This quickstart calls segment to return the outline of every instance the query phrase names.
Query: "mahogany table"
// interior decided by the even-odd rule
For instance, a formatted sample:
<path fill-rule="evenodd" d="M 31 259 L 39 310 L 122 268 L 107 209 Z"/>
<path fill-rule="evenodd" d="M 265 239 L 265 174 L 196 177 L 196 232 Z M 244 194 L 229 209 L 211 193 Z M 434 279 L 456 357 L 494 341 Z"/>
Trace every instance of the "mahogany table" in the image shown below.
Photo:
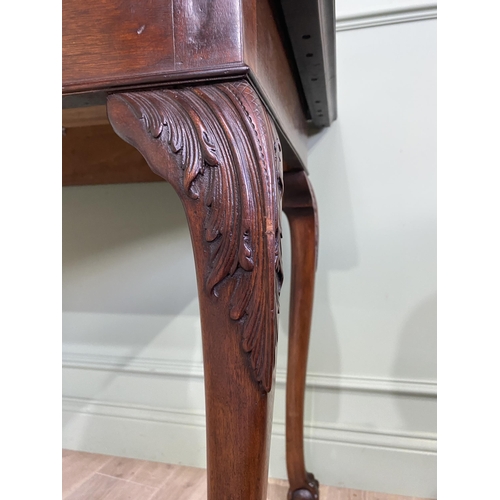
<path fill-rule="evenodd" d="M 308 121 L 317 127 L 328 126 L 336 115 L 334 11 L 333 1 L 321 0 L 306 2 L 284 0 L 63 0 L 63 124 L 68 130 L 63 145 L 63 179 L 65 184 L 145 181 L 160 177 L 171 183 L 183 203 L 190 231 L 195 261 L 202 328 L 206 396 L 208 500 L 264 500 L 266 496 L 277 335 L 278 298 L 282 281 L 280 216 L 282 207 L 290 222 L 292 244 L 292 270 L 286 418 L 286 455 L 290 487 L 288 499 L 318 499 L 318 482 L 305 469 L 303 447 L 304 395 L 318 237 L 316 203 L 306 172 L 306 138 Z M 109 156 L 104 170 L 96 155 Z M 143 157 L 153 173 L 142 167 Z M 108 120 L 117 136 L 111 136 Z M 72 129 L 75 124 L 89 126 Z"/>

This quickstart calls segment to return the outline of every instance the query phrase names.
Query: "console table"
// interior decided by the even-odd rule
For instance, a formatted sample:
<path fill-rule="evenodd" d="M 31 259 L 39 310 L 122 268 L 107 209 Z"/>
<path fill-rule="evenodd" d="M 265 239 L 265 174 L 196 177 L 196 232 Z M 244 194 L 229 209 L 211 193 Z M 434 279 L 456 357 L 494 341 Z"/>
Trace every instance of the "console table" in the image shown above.
<path fill-rule="evenodd" d="M 272 417 L 278 302 L 282 280 L 280 215 L 282 208 L 289 220 L 292 240 L 292 266 L 286 421 L 286 454 L 290 487 L 288 499 L 318 499 L 318 481 L 305 469 L 303 447 L 303 421 L 306 368 L 313 298 L 318 235 L 316 205 L 306 171 L 306 142 L 308 122 L 317 127 L 328 126 L 336 117 L 334 10 L 333 1 L 256 0 L 63 0 L 63 124 L 73 147 L 65 147 L 63 166 L 65 184 L 131 182 L 164 179 L 172 185 L 183 203 L 190 231 L 195 262 L 202 328 L 206 399 L 208 500 L 265 500 L 267 487 L 269 440 Z M 109 155 L 106 169 L 93 167 L 98 155 Z M 78 163 L 78 147 L 86 151 L 85 161 Z M 68 133 L 81 124 L 85 134 Z M 123 141 L 111 135 L 108 120 L 115 132 Z M 142 167 L 143 157 L 152 171 Z"/>

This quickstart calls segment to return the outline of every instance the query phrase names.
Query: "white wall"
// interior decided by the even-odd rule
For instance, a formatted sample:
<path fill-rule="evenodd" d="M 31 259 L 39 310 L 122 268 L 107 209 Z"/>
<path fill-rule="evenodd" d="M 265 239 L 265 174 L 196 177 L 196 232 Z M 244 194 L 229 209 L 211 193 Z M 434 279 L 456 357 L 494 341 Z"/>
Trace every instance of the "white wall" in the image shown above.
<path fill-rule="evenodd" d="M 406 17 L 432 11 L 432 6 L 414 10 L 398 7 L 392 18 L 397 24 L 387 23 L 396 2 L 339 3 L 338 68 L 339 120 L 309 141 L 309 168 L 320 210 L 320 246 L 306 408 L 306 450 L 309 467 L 322 483 L 433 498 L 436 494 L 436 197 L 435 190 L 436 124 L 436 20 L 399 23 L 402 10 Z M 167 183 L 63 188 L 63 445 L 69 448 L 201 466 L 205 463 L 201 342 L 192 252 L 181 205 Z M 285 478 L 283 429 L 289 282 L 283 287 L 275 417 L 271 456 L 271 475 Z M 284 223 L 284 270 L 289 268 L 290 258 L 288 225 Z M 363 8 L 375 14 L 363 17 Z"/>

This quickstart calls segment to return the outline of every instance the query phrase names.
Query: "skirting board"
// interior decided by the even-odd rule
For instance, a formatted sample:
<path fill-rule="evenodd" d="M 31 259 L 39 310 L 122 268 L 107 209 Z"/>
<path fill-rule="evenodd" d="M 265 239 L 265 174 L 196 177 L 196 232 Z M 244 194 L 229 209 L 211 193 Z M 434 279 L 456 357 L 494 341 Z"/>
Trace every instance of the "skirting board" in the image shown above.
<path fill-rule="evenodd" d="M 75 352 L 67 351 L 63 353 L 62 368 L 70 368 L 125 372 L 148 375 L 154 374 L 158 375 L 203 378 L 203 367 L 202 363 L 149 358 L 142 356 L 138 358 L 112 355 L 107 355 L 85 352 Z M 373 377 L 358 377 L 328 374 L 321 374 L 307 373 L 307 387 L 330 389 L 373 392 L 430 397 L 437 398 L 437 385 L 435 381 L 410 380 L 402 379 L 385 379 Z M 284 370 L 277 369 L 276 380 L 277 385 L 286 385 L 286 374 Z"/>
<path fill-rule="evenodd" d="M 435 440 L 433 436 L 420 433 L 392 433 L 370 432 L 330 425 L 306 426 L 305 434 L 306 459 L 310 469 L 324 484 L 428 498 L 436 498 L 436 463 Z M 160 409 L 136 405 L 127 405 L 76 398 L 63 398 L 63 448 L 201 467 L 205 467 L 205 422 L 203 413 Z M 284 432 L 283 422 L 275 422 L 272 435 L 270 473 L 271 477 L 286 478 Z"/>
<path fill-rule="evenodd" d="M 336 21 L 336 31 L 338 32 L 366 28 L 396 24 L 434 19 L 437 19 L 437 3 L 428 3 L 418 2 L 414 5 L 403 8 L 389 8 L 381 10 L 361 12 L 351 15 L 338 15 Z"/>

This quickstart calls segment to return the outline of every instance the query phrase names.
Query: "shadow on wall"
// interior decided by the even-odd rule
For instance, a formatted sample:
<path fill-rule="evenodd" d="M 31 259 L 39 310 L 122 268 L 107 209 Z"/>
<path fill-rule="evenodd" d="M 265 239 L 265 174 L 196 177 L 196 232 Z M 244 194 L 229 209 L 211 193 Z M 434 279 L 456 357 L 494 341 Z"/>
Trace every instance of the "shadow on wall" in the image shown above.
<path fill-rule="evenodd" d="M 175 315 L 180 313 L 197 297 L 196 282 L 189 233 L 182 205 L 172 187 L 165 183 L 65 188 L 63 192 L 63 310 L 94 313 Z"/>
<path fill-rule="evenodd" d="M 309 138 L 309 163 L 308 168 L 318 204 L 319 224 L 319 249 L 315 291 L 315 298 L 308 369 L 312 373 L 342 374 L 341 354 L 331 295 L 329 287 L 329 277 L 332 271 L 347 271 L 358 266 L 359 256 L 356 242 L 353 212 L 342 139 L 340 118 L 328 128 Z M 315 414 L 314 403 L 314 394 L 309 394 L 306 400 L 306 421 L 312 421 Z M 328 421 L 336 421 L 340 414 L 340 398 L 335 398 Z"/>
<path fill-rule="evenodd" d="M 402 328 L 398 343 L 393 371 L 393 378 L 414 381 L 434 382 L 437 377 L 436 369 L 437 363 L 437 294 L 432 294 L 423 300 L 415 307 Z M 405 421 L 408 428 L 418 429 L 425 423 L 427 428 L 436 426 L 435 411 L 430 410 L 427 414 L 415 411 L 411 398 L 396 398 L 400 415 Z M 421 398 L 431 405 L 435 405 L 435 396 Z M 422 423 L 422 414 L 433 421 Z"/>
<path fill-rule="evenodd" d="M 76 355 L 77 368 L 65 372 L 69 398 L 83 398 L 82 408 L 93 408 L 94 402 L 115 400 L 132 379 L 127 370 L 127 365 L 137 359 L 156 359 L 158 363 L 164 359 L 180 357 L 186 363 L 197 361 L 201 350 L 197 291 L 193 257 L 188 227 L 181 203 L 171 186 L 164 182 L 139 184 L 69 187 L 63 189 L 63 325 L 63 346 L 73 363 Z M 66 414 L 63 427 L 80 429 L 74 438 L 84 450 L 87 441 L 100 432 L 98 427 L 88 427 L 84 412 L 77 417 Z M 157 388 L 162 378 L 142 373 L 133 379 L 141 388 L 131 392 L 137 403 L 148 398 L 148 393 L 157 392 L 163 397 L 163 392 Z M 189 392 L 176 394 L 179 405 L 185 399 L 184 406 L 189 407 L 192 396 Z M 86 365 L 90 362 L 103 360 L 104 367 Z M 127 441 L 123 440 L 123 454 L 127 455 Z M 159 407 L 164 403 L 157 398 Z M 151 377 L 151 383 L 144 382 Z"/>
<path fill-rule="evenodd" d="M 401 379 L 423 379 L 422 374 L 425 374 L 425 380 L 435 380 L 437 375 L 436 373 L 437 353 L 436 343 L 437 333 L 437 294 L 432 294 L 423 300 L 417 305 L 409 316 L 403 327 L 399 340 L 397 355 L 394 366 L 394 378 Z"/>
<path fill-rule="evenodd" d="M 319 252 L 318 278 L 325 275 L 324 270 L 346 271 L 356 267 L 359 263 L 359 255 L 356 244 L 354 220 L 352 204 L 348 181 L 347 170 L 341 131 L 341 120 L 339 119 L 328 128 L 309 138 L 309 163 L 308 168 L 317 199 L 319 218 L 319 235 L 320 241 Z"/>

